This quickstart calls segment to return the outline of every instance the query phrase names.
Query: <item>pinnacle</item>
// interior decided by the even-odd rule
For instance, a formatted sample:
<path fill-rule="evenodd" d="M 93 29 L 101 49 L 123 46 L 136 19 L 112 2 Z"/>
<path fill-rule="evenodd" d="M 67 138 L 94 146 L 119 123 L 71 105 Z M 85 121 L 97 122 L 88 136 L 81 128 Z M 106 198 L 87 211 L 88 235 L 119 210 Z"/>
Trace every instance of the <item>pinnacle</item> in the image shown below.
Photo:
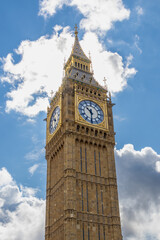
<path fill-rule="evenodd" d="M 86 60 L 90 62 L 89 58 L 86 56 L 81 47 L 79 42 L 78 35 L 78 28 L 76 23 L 75 28 L 75 39 L 74 44 L 73 46 L 71 55 L 75 55 L 74 56 L 82 58 L 84 60 Z"/>

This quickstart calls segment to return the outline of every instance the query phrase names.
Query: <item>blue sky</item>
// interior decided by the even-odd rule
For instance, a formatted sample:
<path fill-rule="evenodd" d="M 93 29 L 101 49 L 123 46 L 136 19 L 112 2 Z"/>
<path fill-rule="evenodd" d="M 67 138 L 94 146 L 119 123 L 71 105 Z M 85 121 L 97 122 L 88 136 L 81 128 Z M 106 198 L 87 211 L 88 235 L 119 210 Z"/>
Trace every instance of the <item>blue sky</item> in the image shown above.
<path fill-rule="evenodd" d="M 2 0 L 0 4 L 0 119 L 1 144 L 0 171 L 0 239 L 9 240 L 11 235 L 13 240 L 18 239 L 25 240 L 32 236 L 33 240 L 44 239 L 44 215 L 46 178 L 45 143 L 45 118 L 51 90 L 56 91 L 60 85 L 62 80 L 64 59 L 69 56 L 74 39 L 74 26 L 76 22 L 79 26 L 79 36 L 80 42 L 87 55 L 90 50 L 93 64 L 95 78 L 103 85 L 103 77 L 106 77 L 109 90 L 112 94 L 112 101 L 117 104 L 113 107 L 116 136 L 116 147 L 115 154 L 116 158 L 118 182 L 123 234 L 125 240 L 148 239 L 160 239 L 159 229 L 158 225 L 160 209 L 159 199 L 160 163 L 159 137 L 160 133 L 159 123 L 160 109 L 159 105 L 160 99 L 159 91 L 160 87 L 160 69 L 159 64 L 160 60 L 159 45 L 160 34 L 159 30 L 160 20 L 159 14 L 160 10 L 160 4 L 158 0 L 151 1 L 137 0 L 133 1 L 125 0 L 96 0 L 92 2 L 87 0 L 83 3 L 77 0 L 64 1 L 60 0 L 37 0 L 19 1 Z M 20 222 L 21 216 L 28 216 L 29 221 Z M 35 229 L 33 229 L 33 218 L 38 220 Z M 29 229 L 27 233 L 23 230 L 22 223 Z"/>

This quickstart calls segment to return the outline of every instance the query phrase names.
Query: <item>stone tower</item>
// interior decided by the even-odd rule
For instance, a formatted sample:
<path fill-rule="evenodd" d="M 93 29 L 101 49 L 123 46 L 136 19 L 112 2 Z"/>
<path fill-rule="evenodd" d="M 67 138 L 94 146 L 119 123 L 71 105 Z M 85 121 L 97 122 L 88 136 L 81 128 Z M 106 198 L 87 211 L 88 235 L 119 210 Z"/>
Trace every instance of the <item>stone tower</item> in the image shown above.
<path fill-rule="evenodd" d="M 46 219 L 45 240 L 122 240 L 117 187 L 114 153 L 115 139 L 115 134 L 113 125 L 112 108 L 113 105 L 106 89 L 99 85 L 95 79 L 91 70 L 91 61 L 84 53 L 79 43 L 77 27 L 75 27 L 75 42 L 70 56 L 64 67 L 65 73 L 62 84 L 58 91 L 52 99 L 47 114 L 46 158 L 47 160 L 47 186 L 46 209 Z"/>

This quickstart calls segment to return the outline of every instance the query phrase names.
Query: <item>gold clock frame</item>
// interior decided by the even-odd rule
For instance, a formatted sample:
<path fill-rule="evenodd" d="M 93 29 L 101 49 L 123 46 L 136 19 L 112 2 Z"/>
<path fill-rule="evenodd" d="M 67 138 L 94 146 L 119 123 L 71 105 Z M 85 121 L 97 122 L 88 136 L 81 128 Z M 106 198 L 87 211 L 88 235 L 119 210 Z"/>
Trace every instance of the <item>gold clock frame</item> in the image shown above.
<path fill-rule="evenodd" d="M 61 91 L 58 99 L 54 105 L 53 103 L 52 110 L 48 113 L 47 120 L 47 130 L 46 143 L 48 143 L 56 133 L 58 131 L 62 124 L 62 94 Z M 52 114 L 56 107 L 60 106 L 58 107 L 60 107 L 60 116 L 59 121 L 57 127 L 53 133 L 51 134 L 49 130 L 50 121 Z"/>
<path fill-rule="evenodd" d="M 102 101 L 100 100 L 94 99 L 91 97 L 86 96 L 79 94 L 75 93 L 75 121 L 78 123 L 84 124 L 90 127 L 91 127 L 91 126 L 99 129 L 108 130 L 108 118 L 107 109 L 107 105 L 106 101 Z M 103 112 L 104 116 L 104 118 L 102 122 L 98 124 L 92 124 L 88 122 L 84 119 L 82 117 L 79 112 L 78 107 L 80 102 L 84 100 L 89 100 L 94 102 L 99 105 Z"/>

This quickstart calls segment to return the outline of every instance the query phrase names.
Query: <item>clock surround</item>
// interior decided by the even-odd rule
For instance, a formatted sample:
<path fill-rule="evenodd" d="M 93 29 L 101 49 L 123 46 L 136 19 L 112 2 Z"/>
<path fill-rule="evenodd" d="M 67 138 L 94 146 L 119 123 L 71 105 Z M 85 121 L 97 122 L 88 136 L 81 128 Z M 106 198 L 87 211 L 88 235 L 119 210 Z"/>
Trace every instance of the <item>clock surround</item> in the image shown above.
<path fill-rule="evenodd" d="M 49 128 L 50 134 L 53 134 L 57 127 L 59 122 L 60 116 L 60 108 L 58 105 L 53 111 L 50 119 L 50 123 Z"/>

